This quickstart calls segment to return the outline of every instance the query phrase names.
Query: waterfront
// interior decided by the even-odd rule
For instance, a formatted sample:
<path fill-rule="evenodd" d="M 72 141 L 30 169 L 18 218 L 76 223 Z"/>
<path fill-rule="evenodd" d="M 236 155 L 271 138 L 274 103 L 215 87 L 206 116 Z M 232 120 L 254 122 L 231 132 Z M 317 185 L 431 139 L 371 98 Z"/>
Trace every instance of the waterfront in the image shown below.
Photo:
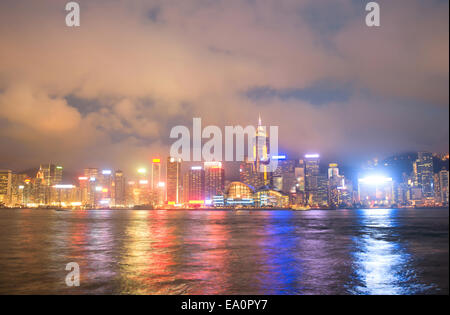
<path fill-rule="evenodd" d="M 448 209 L 389 209 L 321 211 L 233 211 L 95 210 L 89 211 L 11 210 L 1 209 L 0 214 L 0 294 L 278 294 L 448 294 Z M 81 287 L 67 287 L 65 265 L 70 262 L 76 262 L 81 266 Z"/>

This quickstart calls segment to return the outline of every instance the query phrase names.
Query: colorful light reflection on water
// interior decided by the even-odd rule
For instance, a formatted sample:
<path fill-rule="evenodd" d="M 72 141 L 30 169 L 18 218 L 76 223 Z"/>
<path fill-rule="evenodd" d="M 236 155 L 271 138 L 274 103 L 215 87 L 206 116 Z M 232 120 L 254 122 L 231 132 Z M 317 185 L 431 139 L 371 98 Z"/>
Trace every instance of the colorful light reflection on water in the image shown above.
<path fill-rule="evenodd" d="M 407 210 L 377 209 L 370 210 L 309 211 L 305 212 L 279 211 L 101 211 L 60 212 L 48 210 L 0 210 L 0 293 L 87 294 L 448 294 L 448 210 Z M 78 262 L 81 270 L 81 286 L 77 288 L 65 287 L 65 265 L 70 261 Z"/>

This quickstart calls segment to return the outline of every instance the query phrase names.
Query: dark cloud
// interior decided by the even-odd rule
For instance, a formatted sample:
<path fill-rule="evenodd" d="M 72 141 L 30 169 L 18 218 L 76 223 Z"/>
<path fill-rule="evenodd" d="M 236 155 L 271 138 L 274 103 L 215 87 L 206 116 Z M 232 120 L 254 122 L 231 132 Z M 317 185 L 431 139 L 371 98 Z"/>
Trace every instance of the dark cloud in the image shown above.
<path fill-rule="evenodd" d="M 280 143 L 284 151 L 294 154 L 315 150 L 337 158 L 362 157 L 425 149 L 437 151 L 448 151 L 448 67 L 448 2 L 411 0 L 395 1 L 379 1 L 382 8 L 381 29 L 367 28 L 364 23 L 364 1 L 340 0 L 331 2 L 322 0 L 231 1 L 227 0 L 152 1 L 136 0 L 129 1 L 81 0 L 82 26 L 76 30 L 64 26 L 65 13 L 63 4 L 48 0 L 42 1 L 7 0 L 0 2 L 0 129 L 0 167 L 22 169 L 33 167 L 42 162 L 57 161 L 73 169 L 89 165 L 107 166 L 128 170 L 149 161 L 155 154 L 164 157 L 168 152 L 170 128 L 179 124 L 191 126 L 193 117 L 202 117 L 204 125 L 246 125 L 254 123 L 259 112 L 267 125 L 280 125 Z"/>

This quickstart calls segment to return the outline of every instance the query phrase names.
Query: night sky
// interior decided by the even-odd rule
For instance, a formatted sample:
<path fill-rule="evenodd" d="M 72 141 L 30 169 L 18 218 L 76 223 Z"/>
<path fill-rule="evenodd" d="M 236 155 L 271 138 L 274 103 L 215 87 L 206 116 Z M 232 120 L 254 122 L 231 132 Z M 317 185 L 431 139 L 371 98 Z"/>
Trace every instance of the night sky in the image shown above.
<path fill-rule="evenodd" d="M 22 170 L 50 162 L 59 163 L 72 170 L 90 166 L 118 168 L 129 171 L 157 156 L 165 158 L 172 140 L 168 135 L 174 125 L 192 126 L 192 117 L 201 117 L 204 125 L 256 125 L 259 113 L 266 125 L 279 125 L 280 150 L 296 157 L 308 152 L 320 152 L 322 156 L 347 163 L 377 156 L 383 158 L 394 153 L 423 150 L 446 152 L 449 147 L 449 1 L 424 0 L 378 1 L 381 7 L 381 28 L 368 28 L 365 24 L 365 1 L 347 0 L 213 0 L 155 1 L 131 0 L 124 1 L 96 0 L 77 1 L 81 7 L 81 28 L 70 28 L 65 25 L 65 1 L 1 0 L 0 6 L 0 169 Z"/>

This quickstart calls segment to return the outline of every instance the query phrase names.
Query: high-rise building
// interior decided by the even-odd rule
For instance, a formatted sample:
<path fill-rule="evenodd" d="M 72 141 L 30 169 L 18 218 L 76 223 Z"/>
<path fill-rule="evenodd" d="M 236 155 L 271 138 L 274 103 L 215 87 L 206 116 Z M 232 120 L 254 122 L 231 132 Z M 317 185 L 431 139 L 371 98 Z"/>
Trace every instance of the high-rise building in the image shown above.
<path fill-rule="evenodd" d="M 87 178 L 87 194 L 86 203 L 85 205 L 89 207 L 95 207 L 99 202 L 98 190 L 100 186 L 99 170 L 96 168 L 87 168 L 85 169 L 84 170 L 84 175 L 83 177 Z"/>
<path fill-rule="evenodd" d="M 113 187 L 113 193 L 114 205 L 117 206 L 124 206 L 127 204 L 126 199 L 126 180 L 122 171 L 121 170 L 117 170 L 114 174 Z"/>
<path fill-rule="evenodd" d="M 319 154 L 306 154 L 305 157 L 305 185 L 306 199 L 308 204 L 313 205 L 318 205 L 319 199 L 318 193 L 319 187 L 319 172 L 320 158 Z"/>
<path fill-rule="evenodd" d="M 168 157 L 167 161 L 166 174 L 166 201 L 169 203 L 174 203 L 178 204 L 181 200 L 181 188 L 182 184 L 181 173 L 181 159 L 179 158 Z"/>
<path fill-rule="evenodd" d="M 296 177 L 295 171 L 297 164 L 297 160 L 287 159 L 285 155 L 279 155 L 277 156 L 272 156 L 271 159 L 277 160 L 277 167 L 273 173 L 273 187 L 282 192 L 286 194 L 295 193 L 296 191 L 297 178 Z"/>
<path fill-rule="evenodd" d="M 29 202 L 30 194 L 29 184 L 26 188 L 25 182 L 28 178 L 26 174 L 14 174 L 13 172 L 12 179 L 12 186 L 11 201 L 11 205 L 24 205 Z"/>
<path fill-rule="evenodd" d="M 101 171 L 101 173 L 99 183 L 102 188 L 101 195 L 101 200 L 103 200 L 103 204 L 111 204 L 112 197 L 113 193 L 112 194 L 113 180 L 113 175 L 112 170 L 106 169 L 105 169 Z"/>
<path fill-rule="evenodd" d="M 339 169 L 337 163 L 330 163 L 328 170 L 328 191 L 329 197 L 328 204 L 333 207 L 338 207 L 341 203 L 340 197 L 342 192 L 345 190 L 345 177 L 339 174 Z"/>
<path fill-rule="evenodd" d="M 11 201 L 12 191 L 12 176 L 13 174 L 11 170 L 0 170 L 0 204 L 9 205 Z"/>
<path fill-rule="evenodd" d="M 273 172 L 270 172 L 269 168 L 270 160 L 269 155 L 270 151 L 269 144 L 269 139 L 266 128 L 262 124 L 261 117 L 259 117 L 254 141 L 252 146 L 253 152 L 254 162 L 246 158 L 246 163 L 250 163 L 253 164 L 249 173 L 248 184 L 256 188 L 263 186 L 267 186 L 271 184 Z M 244 165 L 244 168 L 248 168 L 250 166 Z"/>
<path fill-rule="evenodd" d="M 317 192 L 314 198 L 313 199 L 314 204 L 318 205 L 322 207 L 327 207 L 328 205 L 328 199 L 329 195 L 328 188 L 328 179 L 326 175 L 324 174 L 319 174 L 318 179 L 318 183 Z"/>
<path fill-rule="evenodd" d="M 183 174 L 182 193 L 182 200 L 184 203 L 188 203 L 190 199 L 189 194 L 189 184 L 190 172 L 188 171 Z"/>
<path fill-rule="evenodd" d="M 328 179 L 331 179 L 333 177 L 338 177 L 339 175 L 339 171 L 338 164 L 336 163 L 331 163 L 329 164 L 328 173 Z"/>
<path fill-rule="evenodd" d="M 433 155 L 429 152 L 418 152 L 418 158 L 415 163 L 416 165 L 415 169 L 416 171 L 416 175 L 418 187 L 420 187 L 422 191 L 422 196 L 425 198 L 430 198 L 434 197 L 433 178 Z"/>
<path fill-rule="evenodd" d="M 151 189 L 157 190 L 159 184 L 161 181 L 161 161 L 159 158 L 156 158 L 152 159 L 152 170 L 151 185 Z"/>
<path fill-rule="evenodd" d="M 89 177 L 85 176 L 80 176 L 79 178 L 78 176 L 79 186 L 79 191 L 78 189 L 79 195 L 79 200 L 83 206 L 88 205 L 89 203 L 89 186 L 90 180 L 89 182 Z"/>
<path fill-rule="evenodd" d="M 204 200 L 205 196 L 205 173 L 204 169 L 200 166 L 193 166 L 189 171 L 189 201 L 196 200 L 194 201 L 199 201 Z"/>
<path fill-rule="evenodd" d="M 223 195 L 225 186 L 225 178 L 224 169 L 221 162 L 204 162 L 205 178 L 205 200 L 213 200 L 213 196 Z"/>
<path fill-rule="evenodd" d="M 434 175 L 433 173 L 433 178 L 434 196 L 434 202 L 435 204 L 439 204 L 442 203 L 441 198 L 440 179 L 440 175 L 439 173 L 435 173 Z"/>
<path fill-rule="evenodd" d="M 62 166 L 51 164 L 41 164 L 36 176 L 36 178 L 40 179 L 39 184 L 39 192 L 38 190 L 39 202 L 41 204 L 50 204 L 52 201 L 52 195 L 54 196 L 56 192 L 51 188 L 54 186 L 60 184 L 62 180 L 63 168 Z"/>
<path fill-rule="evenodd" d="M 40 177 L 43 179 L 43 184 L 47 186 L 53 186 L 61 183 L 62 180 L 63 168 L 62 166 L 51 164 L 41 164 L 38 172 Z"/>
<path fill-rule="evenodd" d="M 448 205 L 449 203 L 449 171 L 445 170 L 441 170 L 439 173 L 440 183 L 440 189 L 441 197 L 441 201 L 443 205 Z"/>

